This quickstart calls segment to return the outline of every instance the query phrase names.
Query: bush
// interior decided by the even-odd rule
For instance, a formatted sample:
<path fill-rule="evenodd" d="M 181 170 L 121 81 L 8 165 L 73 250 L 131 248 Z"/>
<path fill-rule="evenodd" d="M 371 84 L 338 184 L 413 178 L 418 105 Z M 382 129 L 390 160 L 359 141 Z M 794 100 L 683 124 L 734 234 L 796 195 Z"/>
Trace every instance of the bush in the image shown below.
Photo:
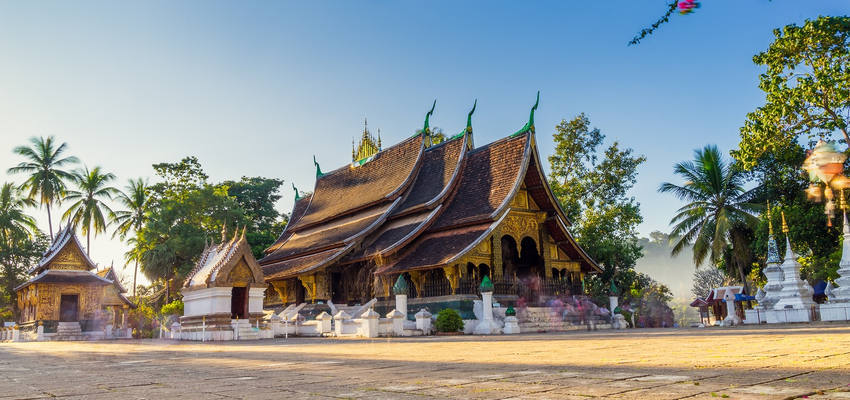
<path fill-rule="evenodd" d="M 160 313 L 163 315 L 173 315 L 182 316 L 184 311 L 184 303 L 178 299 L 166 304 L 161 307 Z"/>
<path fill-rule="evenodd" d="M 463 321 L 457 311 L 448 308 L 440 311 L 437 316 L 435 324 L 436 329 L 441 332 L 454 332 L 461 331 L 464 326 Z"/>

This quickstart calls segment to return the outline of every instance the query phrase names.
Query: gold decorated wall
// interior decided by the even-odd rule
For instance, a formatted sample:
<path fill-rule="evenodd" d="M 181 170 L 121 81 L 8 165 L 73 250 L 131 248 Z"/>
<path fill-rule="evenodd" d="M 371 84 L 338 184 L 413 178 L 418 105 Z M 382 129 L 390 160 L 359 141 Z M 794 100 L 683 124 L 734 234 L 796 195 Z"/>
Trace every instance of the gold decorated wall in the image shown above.
<path fill-rule="evenodd" d="M 56 270 L 78 270 L 87 271 L 89 270 L 89 266 L 79 248 L 71 245 L 65 245 L 63 249 L 53 258 L 47 266 L 47 269 Z"/>
<path fill-rule="evenodd" d="M 40 284 L 36 283 L 18 291 L 18 306 L 21 311 L 21 322 L 25 323 L 40 320 L 59 320 L 59 308 L 62 295 L 78 295 L 78 315 L 80 320 L 95 319 L 103 304 L 104 290 L 102 285 L 62 284 Z"/>
<path fill-rule="evenodd" d="M 502 249 L 501 238 L 506 235 L 510 236 L 519 244 L 525 236 L 533 239 L 537 246 L 537 250 L 544 262 L 545 278 L 552 278 L 552 268 L 559 271 L 579 273 L 580 269 L 580 263 L 570 259 L 562 249 L 558 246 L 545 229 L 543 224 L 546 219 L 546 214 L 530 197 L 523 186 L 517 193 L 510 203 L 510 210 L 500 225 L 495 228 L 490 236 L 452 265 L 444 268 L 454 268 L 463 277 L 467 272 L 465 266 L 470 263 L 477 267 L 483 264 L 487 265 L 495 276 L 504 276 L 504 268 L 502 260 Z M 446 270 L 447 276 L 455 271 Z"/>

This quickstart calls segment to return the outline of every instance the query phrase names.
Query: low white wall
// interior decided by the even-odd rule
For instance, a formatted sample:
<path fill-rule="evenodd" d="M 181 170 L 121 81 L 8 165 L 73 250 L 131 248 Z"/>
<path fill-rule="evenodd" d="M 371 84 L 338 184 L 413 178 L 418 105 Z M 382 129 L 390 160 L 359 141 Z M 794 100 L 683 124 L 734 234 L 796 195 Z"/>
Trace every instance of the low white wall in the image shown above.
<path fill-rule="evenodd" d="M 184 312 L 184 316 L 197 316 L 227 313 L 231 313 L 231 302 L 232 288 L 228 287 L 213 287 L 183 292 Z M 262 312 L 262 306 L 260 305 L 260 312 Z"/>

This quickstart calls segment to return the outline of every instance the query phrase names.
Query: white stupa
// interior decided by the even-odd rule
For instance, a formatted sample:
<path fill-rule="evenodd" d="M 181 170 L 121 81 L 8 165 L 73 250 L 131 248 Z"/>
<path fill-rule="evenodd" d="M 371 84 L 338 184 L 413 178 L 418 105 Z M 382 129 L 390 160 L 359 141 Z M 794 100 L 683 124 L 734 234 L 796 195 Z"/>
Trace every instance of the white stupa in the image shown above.
<path fill-rule="evenodd" d="M 778 294 L 779 299 L 767 314 L 767 323 L 804 322 L 808 322 L 812 320 L 811 316 L 813 308 L 817 304 L 812 300 L 813 290 L 800 277 L 801 264 L 797 261 L 798 257 L 792 250 L 788 233 L 788 229 L 783 212 L 782 217 L 783 224 L 782 228 L 786 236 L 786 253 L 784 261 L 780 267 L 783 274 L 782 288 Z"/>
<path fill-rule="evenodd" d="M 843 238 L 842 255 L 837 272 L 839 276 L 834 282 L 840 286 L 833 288 L 830 282 L 830 290 L 825 291 L 828 296 L 828 303 L 820 305 L 821 317 L 821 321 L 841 321 L 850 320 L 850 225 L 845 211 L 843 217 Z"/>
<path fill-rule="evenodd" d="M 764 292 L 764 297 L 759 302 L 759 306 L 766 310 L 772 309 L 779 300 L 779 294 L 782 289 L 782 282 L 784 279 L 784 275 L 780 266 L 782 262 L 779 255 L 777 244 L 775 240 L 771 218 L 769 203 L 768 204 L 767 216 L 769 224 L 769 234 L 766 265 L 764 271 L 767 281 L 763 288 Z"/>

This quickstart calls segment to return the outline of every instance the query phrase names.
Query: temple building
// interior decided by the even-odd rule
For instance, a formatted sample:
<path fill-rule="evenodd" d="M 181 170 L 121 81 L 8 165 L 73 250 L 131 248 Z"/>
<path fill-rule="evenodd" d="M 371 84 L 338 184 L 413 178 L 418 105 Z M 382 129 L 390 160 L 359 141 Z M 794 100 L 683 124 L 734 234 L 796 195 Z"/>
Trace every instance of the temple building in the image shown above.
<path fill-rule="evenodd" d="M 508 303 L 521 299 L 530 303 L 541 303 L 551 297 L 581 293 L 584 276 L 601 270 L 569 233 L 570 224 L 548 186 L 535 141 L 534 114 L 538 104 L 533 105 L 528 123 L 515 133 L 484 146 L 474 147 L 471 119 L 475 106 L 469 113 L 465 130 L 438 143 L 428 124 L 434 107 L 427 114 L 421 132 L 386 149 L 365 128 L 359 144 L 354 146 L 351 164 L 325 173 L 316 163 L 316 182 L 312 193 L 301 196 L 298 191 L 288 226 L 260 262 L 267 281 L 278 296 L 266 296 L 267 306 L 294 303 L 331 301 L 337 304 L 363 303 L 373 298 L 386 299 L 392 295 L 391 287 L 401 275 L 408 284 L 411 298 L 445 300 L 476 294 L 484 275 L 494 283 L 496 300 Z"/>
<path fill-rule="evenodd" d="M 22 330 L 35 332 L 38 325 L 47 339 L 51 337 L 73 339 L 84 337 L 111 336 L 112 332 L 104 332 L 109 326 L 126 328 L 126 312 L 134 305 L 122 294 L 126 292 L 118 282 L 117 277 L 111 268 L 95 273 L 96 266 L 88 256 L 81 245 L 71 224 L 57 233 L 56 237 L 37 265 L 28 272 L 34 276 L 15 289 L 20 314 L 18 322 Z"/>
<path fill-rule="evenodd" d="M 250 331 L 250 323 L 256 323 L 263 315 L 263 300 L 267 285 L 264 281 L 262 270 L 253 255 L 243 229 L 241 235 L 237 230 L 229 241 L 223 230 L 220 244 L 208 244 L 202 253 L 194 269 L 188 274 L 181 291 L 184 304 L 184 313 L 180 320 L 182 327 L 181 338 L 192 340 L 227 340 L 256 338 L 256 333 Z M 237 332 L 240 328 L 244 333 Z"/>

